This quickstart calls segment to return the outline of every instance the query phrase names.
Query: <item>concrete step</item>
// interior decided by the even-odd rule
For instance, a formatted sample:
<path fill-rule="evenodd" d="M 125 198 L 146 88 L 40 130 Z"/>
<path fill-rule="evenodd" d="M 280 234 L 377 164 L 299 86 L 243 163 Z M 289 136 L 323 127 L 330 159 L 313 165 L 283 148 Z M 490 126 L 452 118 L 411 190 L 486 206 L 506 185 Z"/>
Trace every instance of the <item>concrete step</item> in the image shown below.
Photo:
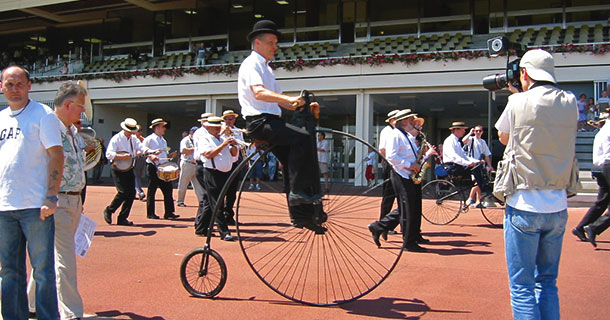
<path fill-rule="evenodd" d="M 579 193 L 575 196 L 568 199 L 568 206 L 571 207 L 588 207 L 592 206 L 597 199 L 597 193 L 586 193 L 582 192 L 584 193 Z"/>

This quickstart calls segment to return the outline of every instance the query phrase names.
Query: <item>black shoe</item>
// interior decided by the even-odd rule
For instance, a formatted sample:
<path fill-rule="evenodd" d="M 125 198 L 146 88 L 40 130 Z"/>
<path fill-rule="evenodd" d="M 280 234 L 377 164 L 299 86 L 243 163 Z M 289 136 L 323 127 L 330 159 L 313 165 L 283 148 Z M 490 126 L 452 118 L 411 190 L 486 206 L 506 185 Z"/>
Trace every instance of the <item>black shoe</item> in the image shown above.
<path fill-rule="evenodd" d="M 27 318 L 32 319 L 37 319 L 36 313 L 34 312 L 29 312 L 29 317 Z"/>
<path fill-rule="evenodd" d="M 584 231 L 585 232 L 589 242 L 595 247 L 597 247 L 596 241 L 595 240 L 596 236 L 595 232 L 590 228 L 592 227 L 588 226 L 589 225 L 583 227 Z"/>
<path fill-rule="evenodd" d="M 427 249 L 420 246 L 416 243 L 411 244 L 407 245 L 403 248 L 404 251 L 413 252 L 428 252 L 428 250 Z"/>
<path fill-rule="evenodd" d="M 119 221 L 118 220 L 117 225 L 129 226 L 133 226 L 134 225 L 133 222 L 126 220 L 121 220 L 123 221 Z"/>
<path fill-rule="evenodd" d="M 381 238 L 385 241 L 387 241 L 388 235 L 388 231 L 384 230 L 381 234 Z"/>
<path fill-rule="evenodd" d="M 421 236 L 415 241 L 419 244 L 425 244 L 430 243 L 430 240 L 422 237 Z"/>
<path fill-rule="evenodd" d="M 108 224 L 112 224 L 112 213 L 110 213 L 106 208 L 104 211 L 104 221 Z"/>
<path fill-rule="evenodd" d="M 157 220 L 155 219 L 160 219 L 160 217 L 154 214 L 152 215 L 147 215 L 148 220 L 149 219 L 152 219 Z"/>
<path fill-rule="evenodd" d="M 376 228 L 375 227 L 373 224 L 369 224 L 368 227 L 368 228 L 372 235 L 374 243 L 379 247 L 381 247 L 381 244 L 379 240 L 380 237 L 383 232 L 383 230 L 380 230 Z"/>
<path fill-rule="evenodd" d="M 572 230 L 572 234 L 576 236 L 580 241 L 587 241 L 587 237 L 585 235 L 584 231 L 581 229 L 575 228 Z"/>
<path fill-rule="evenodd" d="M 177 215 L 173 213 L 169 214 L 164 215 L 164 219 L 170 220 L 174 220 L 180 217 L 180 215 Z"/>
<path fill-rule="evenodd" d="M 187 207 L 187 205 L 183 202 L 179 202 L 178 201 L 177 206 L 182 207 Z"/>
<path fill-rule="evenodd" d="M 306 221 L 298 222 L 300 221 L 296 221 L 294 222 L 293 223 L 293 227 L 301 229 L 304 228 L 314 231 L 315 234 L 324 234 L 327 230 L 328 229 L 320 225 L 312 223 L 313 222 Z"/>

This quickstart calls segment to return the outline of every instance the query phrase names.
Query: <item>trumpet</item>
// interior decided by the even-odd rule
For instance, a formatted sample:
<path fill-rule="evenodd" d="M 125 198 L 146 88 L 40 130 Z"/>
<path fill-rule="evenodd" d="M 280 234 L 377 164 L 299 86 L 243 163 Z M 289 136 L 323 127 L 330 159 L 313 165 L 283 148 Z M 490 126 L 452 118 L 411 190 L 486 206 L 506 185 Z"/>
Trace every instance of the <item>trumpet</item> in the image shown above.
<path fill-rule="evenodd" d="M 101 158 L 102 150 L 102 146 L 99 140 L 96 139 L 96 133 L 94 129 L 90 127 L 84 127 L 77 133 L 82 137 L 84 141 L 86 146 L 94 146 L 93 150 L 86 152 L 85 159 L 84 167 L 84 171 L 88 171 L 95 167 Z"/>

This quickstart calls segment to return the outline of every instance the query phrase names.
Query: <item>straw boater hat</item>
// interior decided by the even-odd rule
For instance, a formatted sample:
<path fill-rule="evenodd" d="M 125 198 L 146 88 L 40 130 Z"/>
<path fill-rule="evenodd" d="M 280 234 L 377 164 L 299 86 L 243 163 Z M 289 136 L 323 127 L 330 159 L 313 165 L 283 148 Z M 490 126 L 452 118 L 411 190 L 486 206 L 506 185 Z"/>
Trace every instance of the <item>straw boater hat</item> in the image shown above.
<path fill-rule="evenodd" d="M 274 34 L 279 38 L 277 39 L 281 38 L 281 34 L 278 30 L 277 26 L 273 21 L 269 20 L 260 20 L 255 23 L 252 30 L 247 36 L 247 41 L 251 42 L 253 38 L 259 34 L 266 33 L 270 33 Z"/>
<path fill-rule="evenodd" d="M 223 112 L 222 119 L 224 119 L 229 116 L 232 116 L 239 117 L 239 114 L 235 113 L 233 110 L 227 110 Z"/>
<path fill-rule="evenodd" d="M 200 122 L 206 121 L 208 118 L 209 117 L 214 116 L 214 114 L 212 113 L 202 113 L 200 116 L 201 118 L 197 120 Z"/>
<path fill-rule="evenodd" d="M 391 119 L 395 118 L 395 115 L 401 110 L 396 110 L 398 109 L 390 111 L 387 115 L 387 119 L 385 121 L 386 123 L 390 122 Z"/>
<path fill-rule="evenodd" d="M 415 117 L 418 115 L 414 113 L 412 113 L 411 109 L 405 109 L 400 111 L 395 115 L 395 117 L 397 122 L 408 118 L 411 117 Z"/>
<path fill-rule="evenodd" d="M 222 118 L 220 117 L 215 116 L 211 116 L 207 118 L 207 122 L 203 123 L 204 126 L 209 127 L 221 127 L 222 125 Z"/>
<path fill-rule="evenodd" d="M 417 117 L 414 119 L 415 121 L 420 123 L 420 126 L 423 126 L 425 122 L 425 120 L 423 118 Z"/>
<path fill-rule="evenodd" d="M 166 123 L 162 118 L 158 118 L 153 120 L 152 121 L 149 127 L 151 129 L 158 125 L 163 125 L 163 126 L 167 125 L 167 121 Z"/>
<path fill-rule="evenodd" d="M 136 120 L 132 118 L 127 118 L 122 122 L 120 124 L 121 128 L 126 131 L 133 133 L 137 132 L 139 129 L 139 125 L 138 125 Z"/>
<path fill-rule="evenodd" d="M 470 127 L 466 126 L 464 122 L 452 122 L 452 125 L 448 128 L 451 130 L 455 129 L 460 128 L 466 129 Z"/>

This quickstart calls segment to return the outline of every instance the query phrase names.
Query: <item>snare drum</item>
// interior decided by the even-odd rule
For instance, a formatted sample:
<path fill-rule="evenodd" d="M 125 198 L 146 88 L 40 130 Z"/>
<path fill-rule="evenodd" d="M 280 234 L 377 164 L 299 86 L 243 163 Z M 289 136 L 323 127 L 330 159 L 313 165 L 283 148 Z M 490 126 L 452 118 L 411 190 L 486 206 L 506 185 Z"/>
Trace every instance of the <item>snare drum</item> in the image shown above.
<path fill-rule="evenodd" d="M 112 163 L 112 168 L 116 170 L 121 172 L 125 172 L 131 170 L 134 166 L 135 162 L 135 158 L 131 156 L 131 154 L 129 152 L 125 151 L 120 151 L 116 153 L 118 154 L 116 155 L 128 155 L 130 156 L 128 159 L 118 160 L 114 160 Z"/>
<path fill-rule="evenodd" d="M 180 174 L 180 169 L 178 165 L 176 163 L 172 162 L 168 162 L 161 164 L 157 165 L 157 175 L 160 180 L 167 181 L 173 181 L 178 179 Z"/>

